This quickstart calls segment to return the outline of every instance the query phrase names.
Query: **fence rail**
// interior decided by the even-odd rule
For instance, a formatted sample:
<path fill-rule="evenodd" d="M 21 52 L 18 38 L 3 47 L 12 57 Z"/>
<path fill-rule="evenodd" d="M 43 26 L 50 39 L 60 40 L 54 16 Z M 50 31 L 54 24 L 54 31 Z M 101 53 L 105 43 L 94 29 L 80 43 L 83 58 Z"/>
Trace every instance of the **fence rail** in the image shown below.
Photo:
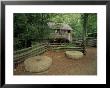
<path fill-rule="evenodd" d="M 76 42 L 73 43 L 77 43 L 81 44 L 79 47 L 75 46 L 70 47 L 66 47 L 64 46 L 68 44 L 66 43 L 44 43 L 38 44 L 28 48 L 23 49 L 16 51 L 14 51 L 14 62 L 15 64 L 18 63 L 22 62 L 26 59 L 33 56 L 39 55 L 47 51 L 49 47 L 53 49 L 54 50 L 59 50 L 57 49 L 61 50 L 59 49 L 64 50 L 78 50 L 83 52 L 84 50 L 82 46 L 81 47 L 82 43 L 82 40 L 80 40 Z M 92 39 L 93 38 L 88 38 L 87 43 L 88 41 L 88 45 L 92 45 L 90 46 L 95 45 L 96 45 L 96 40 Z"/>
<path fill-rule="evenodd" d="M 20 50 L 14 52 L 14 61 L 15 65 L 17 63 L 19 63 L 23 61 L 27 58 L 34 56 L 39 55 L 47 51 L 48 49 L 46 44 L 40 44 L 27 48 Z"/>
<path fill-rule="evenodd" d="M 70 43 L 51 43 L 50 42 L 49 47 L 53 48 L 51 49 L 56 51 L 57 50 L 64 50 L 62 51 L 69 50 L 77 50 L 83 52 L 83 47 L 79 46 L 81 47 L 76 46 L 75 43 L 71 43 L 73 45 L 69 45 Z"/>
<path fill-rule="evenodd" d="M 94 46 L 97 46 L 97 38 L 91 37 L 86 37 L 86 46 L 92 46 L 90 47 Z M 73 41 L 76 45 L 81 46 L 83 45 L 83 40 L 82 39 L 78 39 Z"/>
<path fill-rule="evenodd" d="M 83 48 L 81 47 L 57 47 L 59 48 L 54 48 L 54 50 L 60 50 L 58 49 L 65 51 L 69 50 L 70 51 L 76 50 L 79 51 L 83 52 Z"/>

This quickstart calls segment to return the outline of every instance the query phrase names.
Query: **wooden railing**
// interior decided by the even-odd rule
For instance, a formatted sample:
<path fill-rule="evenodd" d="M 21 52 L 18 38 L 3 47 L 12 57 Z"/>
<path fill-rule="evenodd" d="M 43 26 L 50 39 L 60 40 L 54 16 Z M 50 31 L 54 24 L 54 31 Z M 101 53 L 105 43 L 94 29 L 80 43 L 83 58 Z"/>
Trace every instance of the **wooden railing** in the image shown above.
<path fill-rule="evenodd" d="M 97 46 L 97 38 L 91 37 L 86 37 L 86 46 L 91 46 L 92 47 L 93 46 Z M 79 39 L 75 40 L 72 41 L 78 46 L 82 46 L 83 44 L 83 40 Z"/>
<path fill-rule="evenodd" d="M 18 51 L 14 51 L 14 64 L 22 62 L 26 59 L 30 57 L 36 56 L 41 54 L 45 52 L 50 48 L 53 48 L 55 50 L 59 50 L 57 49 L 62 50 L 78 50 L 84 52 L 84 50 L 82 46 L 77 47 L 79 46 L 67 47 L 64 46 L 68 43 L 47 43 L 49 44 L 41 43 L 43 44 L 38 44 L 31 47 L 19 50 Z"/>
<path fill-rule="evenodd" d="M 97 44 L 97 38 L 92 37 L 88 37 L 87 40 L 87 46 L 95 46 L 96 48 Z"/>
<path fill-rule="evenodd" d="M 73 43 L 73 46 L 68 46 L 69 43 L 50 43 L 48 46 L 52 48 L 54 50 L 65 50 L 63 51 L 68 50 L 77 50 L 83 52 L 83 47 L 79 46 L 79 47 L 74 45 Z"/>
<path fill-rule="evenodd" d="M 14 63 L 19 63 L 30 57 L 34 56 L 39 55 L 47 51 L 48 49 L 46 44 L 39 44 L 28 48 L 22 49 L 14 52 Z"/>

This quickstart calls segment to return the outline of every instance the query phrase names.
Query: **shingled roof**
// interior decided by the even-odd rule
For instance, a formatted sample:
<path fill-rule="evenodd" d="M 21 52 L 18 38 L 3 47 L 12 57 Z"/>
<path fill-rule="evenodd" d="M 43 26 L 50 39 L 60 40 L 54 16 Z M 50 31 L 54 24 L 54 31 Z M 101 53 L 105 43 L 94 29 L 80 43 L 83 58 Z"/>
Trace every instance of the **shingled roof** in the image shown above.
<path fill-rule="evenodd" d="M 50 28 L 53 29 L 57 29 L 68 30 L 72 30 L 72 29 L 69 25 L 64 23 L 59 23 L 49 22 L 47 23 Z"/>

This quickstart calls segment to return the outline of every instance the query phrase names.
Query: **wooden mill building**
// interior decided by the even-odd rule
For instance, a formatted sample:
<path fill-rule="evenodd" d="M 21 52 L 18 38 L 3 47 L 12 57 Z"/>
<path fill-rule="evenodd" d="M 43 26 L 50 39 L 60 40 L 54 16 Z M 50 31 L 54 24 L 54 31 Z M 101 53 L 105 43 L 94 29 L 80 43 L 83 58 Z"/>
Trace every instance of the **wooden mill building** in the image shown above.
<path fill-rule="evenodd" d="M 48 25 L 50 29 L 52 29 L 51 35 L 50 33 L 51 38 L 64 38 L 70 41 L 71 43 L 72 39 L 72 30 L 73 30 L 69 25 L 64 23 L 60 23 L 48 22 Z"/>

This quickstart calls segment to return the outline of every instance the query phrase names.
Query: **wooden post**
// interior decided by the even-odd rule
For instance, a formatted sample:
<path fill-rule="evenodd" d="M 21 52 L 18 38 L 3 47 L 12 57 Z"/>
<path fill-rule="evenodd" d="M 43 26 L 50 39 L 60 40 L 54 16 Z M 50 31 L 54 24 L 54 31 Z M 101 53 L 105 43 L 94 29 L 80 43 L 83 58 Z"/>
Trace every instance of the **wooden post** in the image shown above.
<path fill-rule="evenodd" d="M 86 55 L 86 37 L 87 25 L 88 15 L 89 14 L 85 13 L 83 15 L 83 54 Z"/>

